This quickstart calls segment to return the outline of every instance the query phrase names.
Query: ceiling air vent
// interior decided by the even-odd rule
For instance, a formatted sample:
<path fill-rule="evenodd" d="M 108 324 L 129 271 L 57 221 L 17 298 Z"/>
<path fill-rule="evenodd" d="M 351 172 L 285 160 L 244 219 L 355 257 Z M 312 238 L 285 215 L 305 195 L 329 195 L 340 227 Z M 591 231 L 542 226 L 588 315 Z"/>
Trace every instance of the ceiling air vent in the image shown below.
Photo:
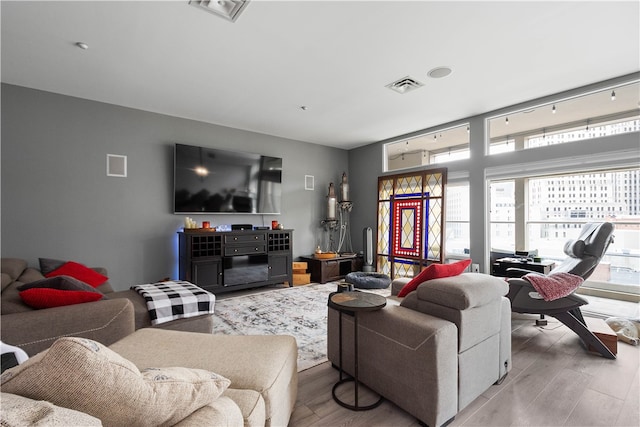
<path fill-rule="evenodd" d="M 235 22 L 239 15 L 244 9 L 250 0 L 190 0 L 188 4 L 195 6 L 219 16 L 230 21 Z"/>
<path fill-rule="evenodd" d="M 399 93 L 403 94 L 408 92 L 419 88 L 423 86 L 424 84 L 408 76 L 400 79 L 385 86 L 386 87 Z"/>

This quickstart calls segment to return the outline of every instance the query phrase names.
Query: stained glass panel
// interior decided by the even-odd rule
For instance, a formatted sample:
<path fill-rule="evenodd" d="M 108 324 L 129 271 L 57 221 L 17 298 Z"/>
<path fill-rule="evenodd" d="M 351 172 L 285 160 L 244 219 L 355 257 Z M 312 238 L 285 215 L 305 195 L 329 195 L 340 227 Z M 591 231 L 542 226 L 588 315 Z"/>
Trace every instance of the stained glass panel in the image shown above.
<path fill-rule="evenodd" d="M 397 178 L 394 194 L 395 197 L 420 197 L 422 189 L 422 175 L 415 175 L 413 176 L 404 176 Z"/>
<path fill-rule="evenodd" d="M 378 188 L 379 194 L 379 200 L 387 200 L 391 198 L 393 187 L 393 180 L 391 179 L 386 179 L 384 180 L 380 180 L 379 185 L 379 190 Z"/>
<path fill-rule="evenodd" d="M 392 234 L 393 250 L 393 255 L 398 256 L 410 256 L 419 257 L 421 249 L 422 211 L 422 203 L 421 199 L 411 199 L 409 200 L 403 200 L 395 201 L 393 208 L 393 230 Z"/>
<path fill-rule="evenodd" d="M 391 202 L 385 201 L 378 202 L 378 227 L 377 234 L 378 232 L 377 253 L 380 254 L 390 254 L 390 244 L 389 240 L 391 220 Z"/>
<path fill-rule="evenodd" d="M 444 189 L 443 180 L 443 174 L 439 173 L 432 173 L 427 175 L 425 182 L 424 192 L 429 194 L 433 197 L 441 197 L 443 194 L 443 187 Z"/>
<path fill-rule="evenodd" d="M 377 259 L 377 272 L 391 276 L 391 265 L 387 256 L 378 256 Z"/>
<path fill-rule="evenodd" d="M 420 267 L 419 263 L 413 260 L 402 259 L 396 258 L 393 264 L 394 273 L 393 277 L 415 277 L 418 273 L 420 271 Z"/>
<path fill-rule="evenodd" d="M 441 251 L 442 251 L 440 238 L 442 235 L 442 199 L 431 199 L 429 202 L 427 220 L 427 237 L 426 237 L 428 244 L 426 245 L 427 249 L 425 257 L 430 260 L 439 260 L 441 256 Z"/>
<path fill-rule="evenodd" d="M 417 172 L 413 175 L 407 174 L 379 177 L 378 184 L 378 215 L 377 270 L 393 277 L 413 277 L 419 273 L 421 266 L 433 263 L 442 263 L 444 252 L 443 246 L 444 218 L 443 212 L 444 200 L 444 187 L 446 183 L 446 169 L 442 168 L 434 170 Z"/>

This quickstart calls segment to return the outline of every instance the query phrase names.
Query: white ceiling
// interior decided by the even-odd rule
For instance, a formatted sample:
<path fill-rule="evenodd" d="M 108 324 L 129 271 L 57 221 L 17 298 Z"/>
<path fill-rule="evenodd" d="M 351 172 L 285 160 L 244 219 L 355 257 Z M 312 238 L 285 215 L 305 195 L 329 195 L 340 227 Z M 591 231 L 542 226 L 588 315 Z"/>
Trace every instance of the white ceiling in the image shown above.
<path fill-rule="evenodd" d="M 307 142 L 349 149 L 640 70 L 640 1 L 507 2 L 461 1 L 251 1 L 234 24 L 182 1 L 43 2 L 1 1 L 1 77 L 3 82 Z M 425 84 L 421 89 L 401 95 L 384 86 L 407 75 Z M 428 71 L 439 66 L 450 66 L 454 73 L 440 80 L 427 77 Z M 90 45 L 86 51 L 74 46 L 77 41 Z"/>

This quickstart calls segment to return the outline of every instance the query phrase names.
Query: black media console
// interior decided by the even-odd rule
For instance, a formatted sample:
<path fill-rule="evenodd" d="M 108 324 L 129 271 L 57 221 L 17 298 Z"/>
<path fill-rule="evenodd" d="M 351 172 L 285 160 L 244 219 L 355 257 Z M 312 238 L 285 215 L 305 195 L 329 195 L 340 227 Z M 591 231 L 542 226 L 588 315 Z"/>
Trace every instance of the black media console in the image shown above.
<path fill-rule="evenodd" d="M 194 230 L 179 232 L 179 278 L 195 284 L 213 293 L 220 293 L 287 282 L 292 287 L 292 236 L 293 230 L 252 230 L 219 232 Z"/>

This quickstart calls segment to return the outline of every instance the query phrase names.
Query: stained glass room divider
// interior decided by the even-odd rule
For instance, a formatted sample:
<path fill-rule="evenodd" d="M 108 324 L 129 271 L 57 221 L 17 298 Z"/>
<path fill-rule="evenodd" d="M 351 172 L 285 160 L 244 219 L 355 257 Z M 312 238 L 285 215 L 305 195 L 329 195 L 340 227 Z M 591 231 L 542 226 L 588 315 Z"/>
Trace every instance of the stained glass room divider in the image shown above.
<path fill-rule="evenodd" d="M 447 168 L 438 168 L 413 173 L 382 176 L 378 178 L 377 253 L 376 265 L 377 271 L 388 275 L 392 278 L 401 277 L 413 277 L 419 273 L 422 268 L 432 263 L 444 263 L 444 229 L 445 189 L 447 178 Z"/>

